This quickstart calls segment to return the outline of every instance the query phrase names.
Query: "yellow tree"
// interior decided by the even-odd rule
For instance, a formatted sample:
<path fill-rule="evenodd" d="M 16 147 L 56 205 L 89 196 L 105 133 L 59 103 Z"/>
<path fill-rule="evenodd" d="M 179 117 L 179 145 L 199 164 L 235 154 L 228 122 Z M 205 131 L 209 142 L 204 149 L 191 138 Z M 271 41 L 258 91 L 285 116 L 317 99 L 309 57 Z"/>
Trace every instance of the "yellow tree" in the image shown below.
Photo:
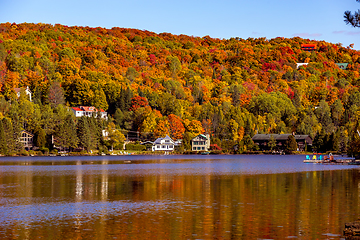
<path fill-rule="evenodd" d="M 151 111 L 145 118 L 141 124 L 139 128 L 139 132 L 140 131 L 144 133 L 147 133 L 154 132 L 155 129 L 157 124 L 156 120 L 157 116 L 157 113 L 153 111 Z M 149 106 L 148 108 L 151 110 L 151 109 Z"/>
<path fill-rule="evenodd" d="M 111 145 L 112 151 L 115 145 L 115 148 L 117 145 L 122 144 L 126 139 L 122 132 L 118 129 L 116 129 L 115 125 L 112 121 L 107 127 L 108 136 L 107 139 L 108 141 Z"/>
<path fill-rule="evenodd" d="M 192 138 L 200 134 L 204 133 L 204 130 L 200 121 L 196 120 L 192 120 L 190 121 L 189 119 L 185 119 L 184 122 L 185 132 L 189 133 Z"/>
<path fill-rule="evenodd" d="M 229 128 L 232 138 L 233 141 L 237 141 L 239 139 L 238 128 L 239 130 L 239 125 L 235 120 L 231 119 L 229 122 Z"/>

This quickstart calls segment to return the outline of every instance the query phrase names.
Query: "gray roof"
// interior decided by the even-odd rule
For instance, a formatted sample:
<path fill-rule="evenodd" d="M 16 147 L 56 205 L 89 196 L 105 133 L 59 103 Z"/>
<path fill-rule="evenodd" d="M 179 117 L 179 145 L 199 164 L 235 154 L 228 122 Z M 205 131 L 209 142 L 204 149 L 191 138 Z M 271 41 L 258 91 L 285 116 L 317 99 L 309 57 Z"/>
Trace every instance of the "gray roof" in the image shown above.
<path fill-rule="evenodd" d="M 253 141 L 260 140 L 266 141 L 270 140 L 271 136 L 273 136 L 275 140 L 279 141 L 280 140 L 286 140 L 289 138 L 287 137 L 293 134 L 255 134 L 252 138 Z M 295 139 L 298 140 L 304 140 L 310 138 L 309 135 L 294 135 Z"/>
<path fill-rule="evenodd" d="M 170 141 L 175 142 L 167 135 L 163 138 L 157 138 L 154 143 L 155 144 L 161 144 L 161 140 L 172 140 Z M 163 144 L 167 144 L 169 143 L 165 143 Z"/>

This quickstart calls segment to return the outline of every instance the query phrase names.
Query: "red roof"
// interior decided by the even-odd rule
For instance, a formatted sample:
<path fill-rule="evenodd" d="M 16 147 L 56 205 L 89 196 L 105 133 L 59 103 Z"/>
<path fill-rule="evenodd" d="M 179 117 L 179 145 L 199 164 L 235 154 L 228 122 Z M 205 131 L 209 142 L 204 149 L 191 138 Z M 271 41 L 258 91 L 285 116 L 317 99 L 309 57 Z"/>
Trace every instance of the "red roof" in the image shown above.
<path fill-rule="evenodd" d="M 75 111 L 81 111 L 92 112 L 96 112 L 98 111 L 95 107 L 91 106 L 82 106 L 78 107 L 73 107 L 71 108 Z M 102 109 L 100 109 L 100 112 L 106 112 Z"/>
<path fill-rule="evenodd" d="M 91 106 L 81 106 L 79 107 L 85 111 L 90 112 L 96 112 L 97 110 L 95 107 Z"/>
<path fill-rule="evenodd" d="M 316 47 L 316 44 L 301 44 L 302 49 L 304 47 Z"/>

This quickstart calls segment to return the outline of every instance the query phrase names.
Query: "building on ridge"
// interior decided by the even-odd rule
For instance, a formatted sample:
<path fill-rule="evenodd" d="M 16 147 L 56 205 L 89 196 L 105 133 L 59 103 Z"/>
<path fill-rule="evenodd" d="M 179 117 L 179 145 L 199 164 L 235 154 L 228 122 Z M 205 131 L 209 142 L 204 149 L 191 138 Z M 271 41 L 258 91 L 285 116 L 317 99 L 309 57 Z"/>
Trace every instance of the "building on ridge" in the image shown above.
<path fill-rule="evenodd" d="M 315 51 L 316 49 L 316 44 L 301 44 L 301 49 L 305 51 Z"/>
<path fill-rule="evenodd" d="M 28 86 L 24 89 L 25 88 L 14 88 L 14 90 L 18 98 L 20 97 L 21 91 L 21 90 L 25 90 L 25 92 L 29 97 L 30 102 L 32 102 L 32 93 Z"/>
<path fill-rule="evenodd" d="M 99 113 L 99 117 L 102 118 L 107 119 L 107 112 L 106 112 L 102 109 L 99 110 L 92 106 L 80 106 L 78 107 L 71 107 L 72 110 L 75 115 L 75 117 L 79 117 L 86 116 L 90 117 L 92 116 L 97 117 Z"/>

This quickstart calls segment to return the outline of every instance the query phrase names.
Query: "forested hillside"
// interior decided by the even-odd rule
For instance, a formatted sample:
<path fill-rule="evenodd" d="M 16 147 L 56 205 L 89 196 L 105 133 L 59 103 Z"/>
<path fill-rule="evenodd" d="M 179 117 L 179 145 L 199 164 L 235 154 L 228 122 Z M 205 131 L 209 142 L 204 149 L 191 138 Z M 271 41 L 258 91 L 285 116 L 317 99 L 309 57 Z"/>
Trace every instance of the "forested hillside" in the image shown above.
<path fill-rule="evenodd" d="M 42 24 L 18 24 L 2 23 L 0 27 L 0 120 L 0 136 L 0 148 L 11 136 L 14 140 L 21 129 L 36 134 L 37 145 L 49 146 L 45 139 L 56 134 L 59 140 L 64 132 L 79 131 L 78 122 L 64 106 L 92 106 L 103 109 L 109 113 L 109 123 L 92 123 L 100 129 L 105 128 L 113 121 L 118 129 L 138 131 L 142 139 L 151 139 L 168 134 L 175 139 L 184 139 L 184 148 L 189 150 L 189 141 L 194 135 L 205 131 L 212 135 L 212 142 L 226 149 L 230 149 L 236 144 L 240 144 L 239 152 L 255 149 L 250 138 L 256 133 L 285 133 L 308 134 L 314 139 L 314 147 L 319 151 L 348 151 L 356 148 L 356 131 L 360 110 L 360 74 L 360 52 L 337 44 L 299 38 L 251 39 L 215 39 L 208 36 L 197 37 L 164 33 L 157 34 L 143 30 L 120 28 L 111 29 Z M 14 88 L 29 86 L 33 94 L 33 102 L 15 96 Z M 85 147 L 85 142 L 78 138 L 70 140 L 64 138 L 64 147 Z M 301 44 L 316 44 L 316 51 L 305 51 L 301 49 Z M 87 149 L 99 148 L 103 143 L 98 135 L 98 141 Z M 345 70 L 339 68 L 336 63 L 349 63 Z M 297 62 L 309 64 L 297 68 Z M 6 124 L 10 125 L 14 134 L 10 133 Z M 65 129 L 71 125 L 73 129 Z"/>

